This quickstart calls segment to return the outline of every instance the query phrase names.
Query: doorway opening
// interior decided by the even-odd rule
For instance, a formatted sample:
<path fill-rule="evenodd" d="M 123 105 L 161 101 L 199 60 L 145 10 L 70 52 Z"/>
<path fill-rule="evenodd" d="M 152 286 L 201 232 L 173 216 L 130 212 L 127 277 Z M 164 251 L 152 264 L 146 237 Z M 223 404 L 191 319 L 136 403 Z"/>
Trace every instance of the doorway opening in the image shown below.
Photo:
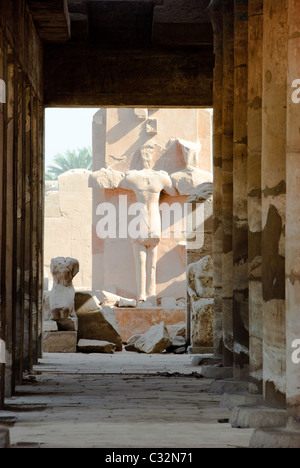
<path fill-rule="evenodd" d="M 45 353 L 121 353 L 132 352 L 174 354 L 213 354 L 213 302 L 211 250 L 212 242 L 212 109 L 134 108 L 110 108 L 60 109 L 48 108 L 45 113 L 45 165 L 44 298 L 44 326 L 43 349 Z M 72 310 L 72 284 L 74 288 L 74 310 Z"/>

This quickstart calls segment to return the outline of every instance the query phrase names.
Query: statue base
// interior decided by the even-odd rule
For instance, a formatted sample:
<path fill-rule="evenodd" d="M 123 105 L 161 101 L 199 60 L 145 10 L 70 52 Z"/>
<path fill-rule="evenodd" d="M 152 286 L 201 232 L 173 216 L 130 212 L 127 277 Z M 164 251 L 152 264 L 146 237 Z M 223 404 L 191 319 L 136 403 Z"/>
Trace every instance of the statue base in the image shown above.
<path fill-rule="evenodd" d="M 164 322 L 165 326 L 174 325 L 180 322 L 186 322 L 186 309 L 176 308 L 170 308 L 168 309 L 160 307 L 142 308 L 122 308 L 114 307 L 117 322 L 122 338 L 122 342 L 127 342 L 133 335 L 145 333 L 154 325 Z"/>

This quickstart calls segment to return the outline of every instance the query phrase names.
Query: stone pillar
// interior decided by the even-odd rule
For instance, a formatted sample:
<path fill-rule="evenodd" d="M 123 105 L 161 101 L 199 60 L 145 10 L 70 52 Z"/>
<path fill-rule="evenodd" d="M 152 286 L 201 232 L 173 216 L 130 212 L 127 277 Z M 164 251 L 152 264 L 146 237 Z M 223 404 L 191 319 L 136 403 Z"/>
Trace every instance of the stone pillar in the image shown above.
<path fill-rule="evenodd" d="M 18 67 L 16 79 L 17 79 L 16 118 L 15 116 L 16 128 L 15 140 L 16 150 L 15 156 L 16 158 L 16 180 L 18 181 L 16 185 L 16 241 L 15 253 L 16 259 L 16 273 L 17 277 L 16 290 L 16 310 L 15 333 L 16 340 L 15 345 L 15 375 L 17 383 L 21 383 L 22 379 L 23 340 L 23 302 L 22 298 L 23 276 L 23 244 L 24 240 L 23 233 L 23 205 L 25 201 L 23 197 L 23 160 L 24 154 L 23 150 L 24 120 L 23 112 L 24 106 L 24 93 L 23 74 L 22 69 Z"/>
<path fill-rule="evenodd" d="M 15 288 L 14 267 L 14 231 L 15 227 L 14 210 L 14 164 L 15 160 L 14 149 L 14 122 L 15 88 L 15 68 L 14 55 L 10 46 L 8 44 L 7 53 L 7 69 L 6 73 L 7 93 L 7 100 L 5 108 L 5 123 L 4 130 L 6 134 L 4 138 L 4 183 L 3 181 L 4 197 L 3 201 L 5 213 L 4 216 L 4 225 L 2 243 L 2 247 L 4 248 L 2 268 L 5 273 L 5 291 L 3 295 L 4 300 L 2 304 L 5 308 L 6 316 L 6 361 L 5 384 L 5 393 L 8 398 L 13 394 L 14 388 L 14 370 L 13 366 L 15 309 L 15 297 L 14 292 Z"/>
<path fill-rule="evenodd" d="M 38 116 L 38 101 L 35 93 L 32 91 L 31 98 L 31 240 L 32 244 L 31 257 L 31 276 L 30 295 L 32 320 L 31 324 L 32 342 L 31 363 L 31 367 L 38 363 L 38 297 L 37 293 L 38 275 L 38 227 L 37 223 L 38 219 L 38 150 L 37 146 Z"/>
<path fill-rule="evenodd" d="M 223 183 L 222 174 L 222 96 L 223 74 L 223 29 L 222 6 L 221 0 L 212 0 L 209 6 L 209 12 L 213 26 L 214 36 L 214 44 L 215 62 L 213 92 L 213 105 L 214 109 L 213 120 L 213 173 L 214 177 L 213 192 L 213 254 L 214 278 L 214 355 L 221 358 L 223 354 L 222 311 L 222 259 L 223 247 L 222 214 L 222 187 Z"/>
<path fill-rule="evenodd" d="M 0 233 L 2 239 L 4 209 L 3 204 L 3 185 L 4 153 L 4 124 L 5 104 L 0 102 Z M 1 299 L 0 318 L 0 333 L 1 347 L 5 347 L 5 310 L 2 305 L 3 301 L 3 291 L 2 287 L 4 274 L 1 266 L 0 271 L 0 283 L 1 287 L 0 292 Z M 5 382 L 5 360 L 3 356 L 4 352 L 1 348 L 0 373 L 0 409 L 2 409 L 4 404 Z M 5 45 L 2 30 L 0 27 L 0 79 L 5 80 Z M 0 260 L 2 260 L 3 250 L 1 241 L 0 244 Z"/>
<path fill-rule="evenodd" d="M 223 22 L 223 78 L 222 111 L 223 130 L 222 139 L 222 229 L 223 233 L 222 240 L 223 245 L 222 264 L 222 304 L 223 326 L 223 339 L 224 343 L 223 358 L 223 362 L 224 366 L 228 367 L 232 366 L 233 360 L 233 318 L 232 314 L 233 306 L 233 243 L 232 239 L 233 225 L 233 125 L 234 85 L 234 0 L 225 0 L 222 2 Z"/>
<path fill-rule="evenodd" d="M 286 294 L 287 300 L 286 304 L 287 344 L 287 396 L 288 428 L 300 430 L 300 317 L 299 313 L 300 295 L 300 206 L 299 202 L 300 180 L 300 136 L 299 132 L 300 114 L 300 106 L 299 91 L 296 98 L 291 93 L 296 91 L 292 87 L 295 80 L 300 80 L 300 0 L 289 0 L 288 17 L 289 30 L 288 45 L 288 89 L 287 134 L 287 212 L 286 235 Z M 299 436 L 299 444 L 300 448 L 300 433 Z"/>
<path fill-rule="evenodd" d="M 263 333 L 262 294 L 261 251 L 262 231 L 261 202 L 261 168 L 262 146 L 262 85 L 263 81 L 262 72 L 263 32 L 263 0 L 249 0 L 248 5 L 248 128 L 248 161 L 247 165 L 248 217 L 249 226 L 248 241 L 249 300 L 249 334 L 250 356 L 250 376 L 249 389 L 250 393 L 262 394 L 263 351 L 262 347 Z"/>
<path fill-rule="evenodd" d="M 32 305 L 31 290 L 32 278 L 31 273 L 32 245 L 32 241 L 31 237 L 32 233 L 31 229 L 32 223 L 32 214 L 31 205 L 32 201 L 31 194 L 31 173 L 32 173 L 31 158 L 31 86 L 26 82 L 25 91 L 25 125 L 24 148 L 25 161 L 24 162 L 24 195 L 25 199 L 24 214 L 24 233 L 25 237 L 24 242 L 24 283 L 23 288 L 24 294 L 23 298 L 24 304 L 24 325 L 23 358 L 23 371 L 30 371 L 32 363 L 31 361 L 32 353 Z"/>
<path fill-rule="evenodd" d="M 38 109 L 38 164 L 39 168 L 38 173 L 38 204 L 37 208 L 38 212 L 38 260 L 39 278 L 37 284 L 38 316 L 38 357 L 42 358 L 43 324 L 43 301 L 44 279 L 44 202 L 45 199 L 44 194 L 44 123 L 44 108 L 39 98 Z"/>
<path fill-rule="evenodd" d="M 248 223 L 247 200 L 247 101 L 248 95 L 247 91 L 248 69 L 248 0 L 235 0 L 234 5 L 234 120 L 233 153 L 233 304 L 234 378 L 247 381 L 249 377 L 249 324 L 248 301 Z"/>
<path fill-rule="evenodd" d="M 267 404 L 278 407 L 285 407 L 286 351 L 285 328 L 285 226 L 286 186 L 286 112 L 287 92 L 286 88 L 287 76 L 287 0 L 276 1 L 270 0 L 264 0 L 264 19 L 263 74 L 264 78 L 263 87 L 263 113 L 262 128 L 263 132 L 262 155 L 262 272 L 263 298 L 263 338 L 264 360 L 263 366 L 264 396 Z"/>

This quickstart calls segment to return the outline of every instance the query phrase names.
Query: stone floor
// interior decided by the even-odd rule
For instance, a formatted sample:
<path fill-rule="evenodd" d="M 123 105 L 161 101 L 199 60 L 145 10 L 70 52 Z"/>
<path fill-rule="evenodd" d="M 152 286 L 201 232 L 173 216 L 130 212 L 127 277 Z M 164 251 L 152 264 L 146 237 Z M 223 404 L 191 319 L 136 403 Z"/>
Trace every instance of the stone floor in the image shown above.
<path fill-rule="evenodd" d="M 146 355 L 122 352 L 113 355 L 53 354 L 46 354 L 36 368 L 33 380 L 29 378 L 26 384 L 17 388 L 16 396 L 8 400 L 6 410 L 0 413 L 0 422 L 10 427 L 10 439 L 13 447 L 70 448 L 179 448 L 212 447 L 219 448 L 248 447 L 253 430 L 232 429 L 227 422 L 231 411 L 219 407 L 220 396 L 209 394 L 208 389 L 212 381 L 199 377 L 199 368 L 192 365 L 193 356 L 183 355 Z"/>

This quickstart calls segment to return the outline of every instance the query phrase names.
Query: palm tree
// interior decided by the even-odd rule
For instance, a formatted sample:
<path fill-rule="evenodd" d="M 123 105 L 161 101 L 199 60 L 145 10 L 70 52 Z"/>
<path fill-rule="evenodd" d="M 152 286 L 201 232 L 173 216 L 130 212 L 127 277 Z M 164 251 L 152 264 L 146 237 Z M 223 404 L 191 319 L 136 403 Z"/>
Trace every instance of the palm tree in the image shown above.
<path fill-rule="evenodd" d="M 58 176 L 72 169 L 83 169 L 92 170 L 92 151 L 90 147 L 86 147 L 76 150 L 67 150 L 64 155 L 60 154 L 56 155 L 53 161 L 55 165 L 48 166 L 45 176 L 45 180 L 57 180 Z"/>

